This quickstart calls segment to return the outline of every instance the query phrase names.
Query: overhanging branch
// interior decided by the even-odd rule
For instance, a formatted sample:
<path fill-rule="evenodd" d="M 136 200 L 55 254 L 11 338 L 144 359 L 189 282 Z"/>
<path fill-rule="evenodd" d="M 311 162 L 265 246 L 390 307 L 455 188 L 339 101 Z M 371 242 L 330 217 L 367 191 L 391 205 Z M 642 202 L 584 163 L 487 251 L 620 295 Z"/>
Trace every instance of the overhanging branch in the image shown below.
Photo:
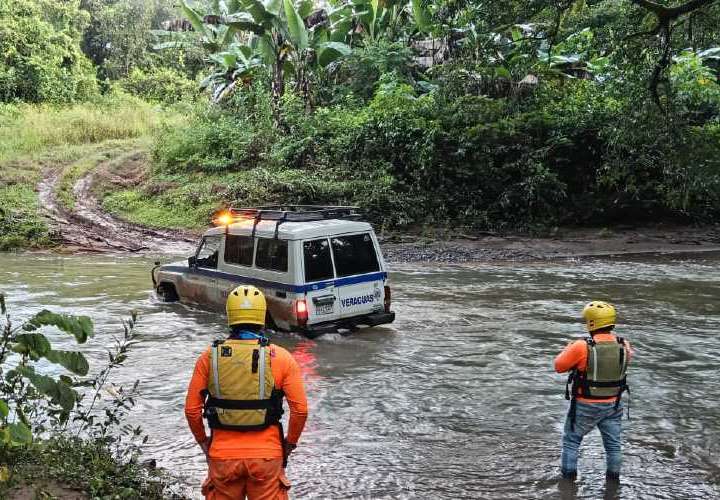
<path fill-rule="evenodd" d="M 629 0 L 634 4 L 639 6 L 653 13 L 657 19 L 657 27 L 651 31 L 632 35 L 628 38 L 645 35 L 655 35 L 660 34 L 660 45 L 661 57 L 657 62 L 650 78 L 649 87 L 653 100 L 662 111 L 663 109 L 658 88 L 664 73 L 671 63 L 671 54 L 673 22 L 685 15 L 717 2 L 720 0 L 690 0 L 677 6 L 671 7 L 649 0 Z"/>
<path fill-rule="evenodd" d="M 630 0 L 632 3 L 652 12 L 657 16 L 660 21 L 672 21 L 684 15 L 717 2 L 719 0 L 690 0 L 687 2 L 677 6 L 671 7 L 648 0 Z"/>

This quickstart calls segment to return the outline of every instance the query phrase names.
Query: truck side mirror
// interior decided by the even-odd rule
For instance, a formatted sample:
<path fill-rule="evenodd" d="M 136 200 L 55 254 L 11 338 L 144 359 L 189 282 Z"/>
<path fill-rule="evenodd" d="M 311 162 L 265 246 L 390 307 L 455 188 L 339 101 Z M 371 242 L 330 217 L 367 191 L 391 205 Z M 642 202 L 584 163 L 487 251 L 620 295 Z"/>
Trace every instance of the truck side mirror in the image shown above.
<path fill-rule="evenodd" d="M 197 267 L 197 259 L 195 256 L 192 256 L 188 257 L 188 265 L 190 268 L 194 268 Z"/>

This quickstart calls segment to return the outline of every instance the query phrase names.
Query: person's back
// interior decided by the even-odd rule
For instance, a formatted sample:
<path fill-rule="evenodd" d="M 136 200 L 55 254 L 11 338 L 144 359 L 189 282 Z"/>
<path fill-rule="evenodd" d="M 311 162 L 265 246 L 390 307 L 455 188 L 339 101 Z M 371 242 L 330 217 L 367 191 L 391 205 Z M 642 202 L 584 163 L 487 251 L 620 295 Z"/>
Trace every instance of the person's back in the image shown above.
<path fill-rule="evenodd" d="M 631 350 L 628 342 L 613 333 L 617 316 L 613 306 L 603 302 L 595 301 L 584 307 L 583 314 L 590 337 L 572 342 L 555 359 L 554 366 L 558 373 L 571 372 L 566 389 L 566 398 L 571 400 L 563 436 L 563 448 L 561 458 L 561 470 L 563 478 L 574 480 L 577 474 L 577 461 L 579 448 L 584 436 L 597 426 L 600 431 L 606 453 L 606 479 L 614 481 L 619 480 L 622 457 L 621 422 L 623 411 L 621 400 L 623 392 L 627 390 L 626 372 L 631 356 Z"/>
<path fill-rule="evenodd" d="M 199 357 L 187 393 L 185 413 L 192 432 L 208 458 L 209 470 L 208 477 L 203 486 L 203 495 L 211 499 L 240 498 L 286 498 L 290 484 L 283 471 L 287 456 L 295 447 L 303 430 L 307 414 L 307 403 L 300 370 L 290 353 L 282 347 L 270 344 L 260 333 L 265 315 L 265 300 L 255 287 L 239 287 L 230 294 L 228 302 L 228 319 L 232 330 L 229 339 L 215 343 Z M 287 399 L 290 410 L 289 429 L 285 438 L 280 421 L 283 395 Z M 207 438 L 203 421 L 203 413 L 208 419 L 208 424 L 211 428 L 211 438 Z M 253 300 L 243 300 L 249 295 Z"/>

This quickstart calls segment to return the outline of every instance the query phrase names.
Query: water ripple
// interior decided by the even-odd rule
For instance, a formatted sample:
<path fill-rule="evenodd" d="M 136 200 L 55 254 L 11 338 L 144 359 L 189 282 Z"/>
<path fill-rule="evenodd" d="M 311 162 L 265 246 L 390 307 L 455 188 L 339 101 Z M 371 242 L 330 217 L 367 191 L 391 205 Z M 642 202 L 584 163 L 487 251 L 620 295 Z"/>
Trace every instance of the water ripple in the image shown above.
<path fill-rule="evenodd" d="M 274 340 L 291 350 L 303 369 L 312 411 L 301 445 L 288 468 L 297 498 L 638 498 L 699 499 L 720 497 L 719 398 L 720 265 L 716 256 L 693 259 L 599 260 L 531 264 L 433 265 L 398 265 L 392 274 L 393 298 L 398 320 L 392 327 L 371 329 L 348 337 L 333 335 L 311 341 L 283 333 Z M 97 337 L 82 348 L 95 368 L 101 365 L 121 320 L 132 308 L 140 311 L 139 340 L 125 366 L 114 374 L 113 383 L 128 384 L 139 378 L 142 395 L 131 418 L 151 434 L 145 453 L 198 487 L 206 466 L 186 426 L 182 410 L 186 386 L 197 356 L 214 339 L 224 335 L 223 318 L 211 313 L 154 301 L 148 277 L 152 259 L 137 257 L 112 258 L 105 256 L 67 257 L 1 254 L 0 259 L 0 288 L 5 290 L 16 317 L 25 317 L 46 307 L 63 312 L 90 315 L 96 320 Z M 581 454 L 581 476 L 574 490 L 562 489 L 557 482 L 559 445 L 566 405 L 563 395 L 565 377 L 552 372 L 552 358 L 568 342 L 584 334 L 576 317 L 584 302 L 596 296 L 617 302 L 622 327 L 618 330 L 632 342 L 635 352 L 630 378 L 633 387 L 630 422 L 625 421 L 626 446 L 622 488 L 617 491 L 604 489 L 604 457 L 599 434 L 588 435 Z M 73 347 L 68 337 L 53 332 L 51 341 L 59 348 Z"/>

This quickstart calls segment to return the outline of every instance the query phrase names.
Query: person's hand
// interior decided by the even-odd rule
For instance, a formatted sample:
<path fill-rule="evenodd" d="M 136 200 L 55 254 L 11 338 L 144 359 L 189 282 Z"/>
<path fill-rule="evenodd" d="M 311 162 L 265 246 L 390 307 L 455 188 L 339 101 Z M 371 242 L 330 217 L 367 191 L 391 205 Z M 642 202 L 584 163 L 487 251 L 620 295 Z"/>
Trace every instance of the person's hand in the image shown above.
<path fill-rule="evenodd" d="M 293 451 L 297 448 L 297 444 L 286 442 L 285 445 L 285 453 L 286 457 L 289 457 Z"/>
<path fill-rule="evenodd" d="M 208 436 L 204 441 L 199 443 L 200 446 L 204 454 L 205 454 L 206 460 L 209 460 L 209 451 L 211 440 Z"/>

